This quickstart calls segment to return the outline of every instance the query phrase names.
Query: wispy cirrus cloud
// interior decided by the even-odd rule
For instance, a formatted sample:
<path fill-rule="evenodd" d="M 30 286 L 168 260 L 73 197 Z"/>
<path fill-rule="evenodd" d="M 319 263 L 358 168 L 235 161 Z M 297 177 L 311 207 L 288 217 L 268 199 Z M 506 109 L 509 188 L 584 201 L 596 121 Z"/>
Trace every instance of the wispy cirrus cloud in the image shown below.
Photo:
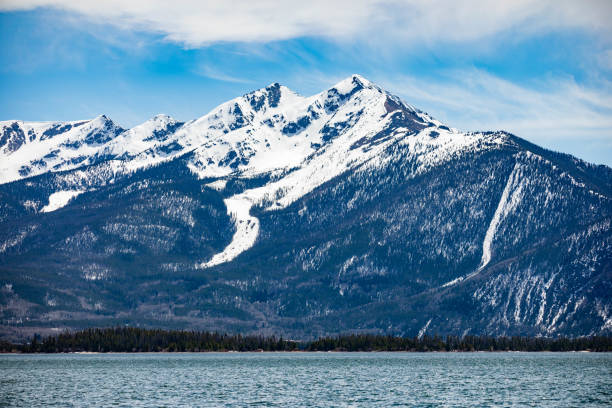
<path fill-rule="evenodd" d="M 358 37 L 362 39 L 382 38 L 410 44 L 472 41 L 488 37 L 507 30 L 520 27 L 515 34 L 527 35 L 544 30 L 567 29 L 580 29 L 608 36 L 612 33 L 612 26 L 609 22 L 612 15 L 612 2 L 605 0 L 520 0 L 504 1 L 468 0 L 459 2 L 451 0 L 340 0 L 283 1 L 265 0 L 210 1 L 184 0 L 176 2 L 161 0 L 79 0 L 1 0 L 0 10 L 8 11 L 33 9 L 39 7 L 52 7 L 77 13 L 97 22 L 114 24 L 126 28 L 151 31 L 163 34 L 168 40 L 180 43 L 188 47 L 199 47 L 213 43 L 230 41 L 247 42 L 259 42 L 283 40 L 305 36 L 316 36 L 340 40 Z"/>
<path fill-rule="evenodd" d="M 220 69 L 210 65 L 202 65 L 193 72 L 198 75 L 218 81 L 235 83 L 248 84 L 253 83 L 253 81 L 247 78 L 232 75 L 227 73 Z"/>
<path fill-rule="evenodd" d="M 449 124 L 464 130 L 506 130 L 550 148 L 573 153 L 599 163 L 610 163 L 609 154 L 612 150 L 612 82 L 600 81 L 598 89 L 577 84 L 572 77 L 542 79 L 527 87 L 478 69 L 452 70 L 428 80 L 406 75 L 397 75 L 386 79 L 382 77 L 380 83 L 404 98 L 408 102 L 428 111 Z"/>
<path fill-rule="evenodd" d="M 586 134 L 603 137 L 612 137 L 612 84 L 608 84 L 608 89 L 595 89 L 579 86 L 572 78 L 542 80 L 530 87 L 522 86 L 481 70 L 473 69 L 448 72 L 434 81 L 428 81 L 407 76 L 399 76 L 386 83 L 389 88 L 394 89 L 407 99 L 420 106 L 435 106 L 437 111 L 446 116 L 451 116 L 463 126 L 469 129 L 484 129 L 493 127 L 519 132 L 539 133 L 543 138 L 547 135 L 557 138 L 569 135 Z"/>

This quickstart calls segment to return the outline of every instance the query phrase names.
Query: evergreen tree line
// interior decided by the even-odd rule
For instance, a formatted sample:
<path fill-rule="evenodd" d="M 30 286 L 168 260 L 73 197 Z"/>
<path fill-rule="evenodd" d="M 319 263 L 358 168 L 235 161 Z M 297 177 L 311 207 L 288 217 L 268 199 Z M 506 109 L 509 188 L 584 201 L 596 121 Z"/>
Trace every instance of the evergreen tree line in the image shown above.
<path fill-rule="evenodd" d="M 612 337 L 604 336 L 597 336 L 573 338 L 564 337 L 552 338 L 535 337 L 447 336 L 425 336 L 417 338 L 362 334 L 343 335 L 332 337 L 323 337 L 313 341 L 295 341 L 274 337 L 232 335 L 208 332 L 148 329 L 126 327 L 122 328 L 88 329 L 74 332 L 67 332 L 54 336 L 42 337 L 35 335 L 27 344 L 14 344 L 4 341 L 0 343 L 0 352 L 50 353 L 73 352 L 165 352 L 250 351 L 409 351 L 418 352 L 433 351 L 460 352 L 477 351 L 550 351 L 554 352 L 571 351 L 585 351 L 608 352 L 612 351 Z"/>
<path fill-rule="evenodd" d="M 321 338 L 307 344 L 306 350 L 313 351 L 406 351 L 418 352 L 435 351 L 443 352 L 498 351 L 524 351 L 528 352 L 547 351 L 555 352 L 570 351 L 587 351 L 608 352 L 612 351 L 612 337 L 598 336 L 573 338 L 563 337 L 554 338 L 534 337 L 522 337 L 518 336 L 508 337 L 476 336 L 469 335 L 464 337 L 452 336 L 441 337 L 437 335 L 431 336 L 426 335 L 420 338 L 401 337 L 377 335 L 346 335 L 342 336 Z"/>

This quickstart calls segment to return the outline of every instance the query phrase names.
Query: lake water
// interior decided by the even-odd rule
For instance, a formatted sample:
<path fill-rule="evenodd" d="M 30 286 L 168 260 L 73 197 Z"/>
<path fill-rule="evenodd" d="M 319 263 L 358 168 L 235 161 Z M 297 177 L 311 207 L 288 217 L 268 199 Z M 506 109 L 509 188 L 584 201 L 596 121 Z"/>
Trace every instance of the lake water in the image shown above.
<path fill-rule="evenodd" d="M 218 353 L 172 354 L 157 354 L 21 355 L 0 355 L 0 406 L 40 407 L 45 406 L 168 406 L 269 406 L 280 407 L 381 406 L 463 407 L 467 406 L 612 407 L 612 354 L 578 353 Z"/>

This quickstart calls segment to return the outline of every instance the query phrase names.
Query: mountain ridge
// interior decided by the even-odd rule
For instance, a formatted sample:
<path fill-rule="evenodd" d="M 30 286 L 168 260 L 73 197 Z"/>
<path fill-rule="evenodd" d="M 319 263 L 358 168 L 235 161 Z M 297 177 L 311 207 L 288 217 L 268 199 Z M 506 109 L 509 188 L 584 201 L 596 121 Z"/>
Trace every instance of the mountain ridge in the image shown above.
<path fill-rule="evenodd" d="M 264 111 L 277 108 L 281 98 L 285 99 L 290 106 L 300 102 L 308 105 L 306 110 L 312 110 L 312 106 L 307 103 L 311 101 L 318 104 L 326 104 L 325 110 L 336 108 L 338 103 L 351 96 L 351 91 L 358 91 L 364 88 L 375 90 L 382 95 L 393 97 L 389 94 L 359 75 L 353 75 L 329 89 L 311 97 L 303 97 L 287 88 L 276 83 L 231 100 L 220 105 L 198 119 L 183 123 L 177 121 L 166 115 L 160 114 L 131 129 L 123 129 L 116 125 L 106 115 L 101 115 L 91 120 L 70 122 L 36 122 L 8 121 L 0 122 L 4 132 L 15 123 L 22 123 L 29 130 L 36 127 L 42 127 L 44 132 L 51 129 L 72 127 L 76 124 L 82 125 L 86 123 L 96 126 L 96 122 L 104 122 L 97 127 L 103 127 L 107 126 L 116 131 L 107 136 L 110 146 L 105 146 L 95 153 L 96 156 L 119 158 L 122 153 L 134 156 L 145 154 L 147 149 L 154 146 L 130 146 L 122 151 L 116 148 L 119 141 L 125 143 L 128 136 L 137 136 L 132 138 L 142 142 L 152 130 L 147 128 L 149 124 L 154 123 L 160 118 L 176 125 L 172 130 L 180 133 L 170 141 L 176 143 L 178 138 L 185 143 L 180 153 L 185 153 L 190 145 L 195 147 L 203 145 L 209 140 L 202 140 L 202 134 L 210 128 L 220 128 L 225 135 L 228 131 L 240 129 L 248 118 L 241 112 L 248 107 L 252 108 L 252 112 L 247 112 L 247 116 Z M 288 119 L 280 122 L 284 126 L 281 131 L 283 135 L 292 135 L 299 132 L 299 120 L 303 120 L 308 116 L 293 117 L 290 113 Z M 58 170 L 67 170 L 75 168 L 63 166 Z M 17 180 L 17 176 L 13 175 L 8 181 Z M 404 105 L 403 107 L 417 112 L 414 108 Z M 23 175 L 31 175 L 42 174 L 42 171 L 38 173 L 28 173 Z M 2 182 L 6 182 L 6 167 L 3 171 L 5 178 Z M 121 136 L 123 140 L 110 140 Z M 40 160 L 42 157 L 33 157 L 32 160 Z M 237 106 L 241 106 L 236 112 L 232 110 Z M 268 117 L 265 122 L 272 124 Z M 52 167 L 46 171 L 56 171 Z M 37 141 L 35 137 L 28 142 Z M 394 97 L 396 105 L 399 99 Z M 72 140 L 75 144 L 81 140 Z M 328 134 L 334 131 L 327 129 Z M 350 84 L 357 85 L 350 88 Z M 201 128 L 204 123 L 204 132 Z M 87 162 L 82 165 L 92 164 Z M 20 163 L 21 167 L 26 163 Z M 402 106 L 398 104 L 396 108 Z"/>

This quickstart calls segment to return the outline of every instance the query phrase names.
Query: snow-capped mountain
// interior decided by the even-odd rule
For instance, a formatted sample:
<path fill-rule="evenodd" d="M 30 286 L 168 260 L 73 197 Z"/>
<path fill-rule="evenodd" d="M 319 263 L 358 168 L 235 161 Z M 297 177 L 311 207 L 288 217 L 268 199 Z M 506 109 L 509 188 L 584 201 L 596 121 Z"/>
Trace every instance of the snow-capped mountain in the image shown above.
<path fill-rule="evenodd" d="M 305 98 L 276 83 L 225 103 L 198 119 L 183 124 L 163 114 L 126 131 L 104 116 L 88 121 L 57 123 L 0 122 L 0 254 L 2 319 L 5 331 L 45 326 L 126 323 L 286 333 L 301 336 L 357 330 L 413 335 L 421 332 L 515 334 L 587 334 L 611 331 L 610 309 L 612 170 L 545 150 L 505 132 L 467 133 L 452 129 L 356 74 L 317 95 Z"/>
<path fill-rule="evenodd" d="M 121 160 L 131 169 L 146 167 L 165 159 L 196 150 L 190 168 L 201 177 L 220 177 L 238 173 L 254 175 L 270 171 L 292 169 L 346 129 L 351 131 L 355 137 L 380 131 L 382 118 L 407 124 L 409 128 L 422 128 L 432 124 L 432 119 L 408 106 L 361 77 L 355 76 L 342 81 L 330 90 L 309 98 L 301 97 L 285 87 L 275 84 L 223 104 L 205 116 L 185 124 L 164 115 L 159 115 L 131 130 L 124 130 L 103 115 L 89 121 L 58 123 L 38 123 L 15 121 L 0 122 L 2 135 L 0 151 L 5 165 L 2 170 L 0 182 L 8 182 L 52 171 L 62 171 L 93 164 L 101 160 Z"/>
<path fill-rule="evenodd" d="M 1 161 L 0 176 L 0 182 L 6 182 L 17 180 L 51 171 L 67 170 L 81 166 L 95 163 L 99 155 L 100 147 L 124 131 L 104 115 L 91 120 L 59 123 L 47 122 L 35 123 L 31 122 L 13 121 L 0 122 L 0 157 Z"/>

